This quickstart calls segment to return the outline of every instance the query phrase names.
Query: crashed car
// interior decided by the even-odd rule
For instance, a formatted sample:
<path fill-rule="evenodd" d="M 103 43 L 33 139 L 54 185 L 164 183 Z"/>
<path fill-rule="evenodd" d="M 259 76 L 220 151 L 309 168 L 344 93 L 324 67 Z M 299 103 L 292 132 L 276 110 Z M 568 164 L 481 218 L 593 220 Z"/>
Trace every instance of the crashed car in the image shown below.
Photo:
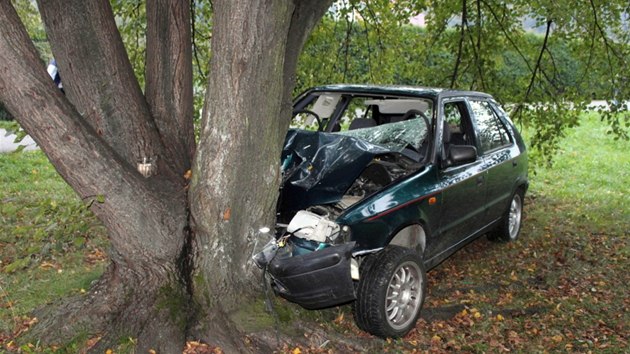
<path fill-rule="evenodd" d="M 520 230 L 524 196 L 528 186 L 526 149 L 523 140 L 505 112 L 489 94 L 429 88 L 388 86 L 333 85 L 312 88 L 295 99 L 293 126 L 287 133 L 281 158 L 283 180 L 277 207 L 277 223 L 274 238 L 253 258 L 259 266 L 267 271 L 276 294 L 309 309 L 317 309 L 352 302 L 355 322 L 361 329 L 383 338 L 403 336 L 413 328 L 419 316 L 426 292 L 426 272 L 478 236 L 486 234 L 493 240 L 510 241 L 517 239 Z"/>

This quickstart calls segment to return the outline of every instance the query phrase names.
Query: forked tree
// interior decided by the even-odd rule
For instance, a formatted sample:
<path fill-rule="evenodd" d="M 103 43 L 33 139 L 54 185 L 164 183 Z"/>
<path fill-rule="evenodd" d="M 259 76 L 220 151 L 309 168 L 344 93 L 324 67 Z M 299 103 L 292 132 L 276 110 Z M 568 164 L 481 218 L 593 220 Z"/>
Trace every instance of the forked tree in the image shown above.
<path fill-rule="evenodd" d="M 277 1 L 237 0 L 214 0 L 211 71 L 198 143 L 194 140 L 190 2 L 182 0 L 155 0 L 147 2 L 146 65 L 146 85 L 143 91 L 135 78 L 108 0 L 37 0 L 38 6 L 62 77 L 66 96 L 53 85 L 10 0 L 0 0 L 0 100 L 41 148 L 59 173 L 108 229 L 110 266 L 86 294 L 43 309 L 30 335 L 45 342 L 62 342 L 84 333 L 101 337 L 92 350 L 101 352 L 122 337 L 138 338 L 138 351 L 180 352 L 188 336 L 228 348 L 242 348 L 226 314 L 251 297 L 254 268 L 249 260 L 258 227 L 272 224 L 279 177 L 278 157 L 289 122 L 297 58 L 309 33 L 332 1 L 287 0 Z"/>

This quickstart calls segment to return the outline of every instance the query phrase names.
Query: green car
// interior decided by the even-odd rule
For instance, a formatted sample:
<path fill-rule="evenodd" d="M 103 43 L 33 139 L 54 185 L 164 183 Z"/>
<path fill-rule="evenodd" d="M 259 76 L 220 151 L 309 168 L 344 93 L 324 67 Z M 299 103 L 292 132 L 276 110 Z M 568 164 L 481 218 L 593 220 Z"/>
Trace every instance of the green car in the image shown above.
<path fill-rule="evenodd" d="M 283 179 L 277 210 L 276 236 L 253 260 L 267 271 L 275 293 L 310 310 L 352 302 L 355 322 L 361 329 L 381 337 L 401 337 L 416 325 L 426 293 L 426 272 L 478 236 L 486 234 L 493 240 L 512 241 L 519 236 L 524 196 L 528 186 L 526 149 L 521 137 L 507 115 L 490 95 L 485 93 L 416 87 L 347 85 L 314 87 L 301 95 L 294 102 L 294 124 L 287 134 L 281 159 Z"/>

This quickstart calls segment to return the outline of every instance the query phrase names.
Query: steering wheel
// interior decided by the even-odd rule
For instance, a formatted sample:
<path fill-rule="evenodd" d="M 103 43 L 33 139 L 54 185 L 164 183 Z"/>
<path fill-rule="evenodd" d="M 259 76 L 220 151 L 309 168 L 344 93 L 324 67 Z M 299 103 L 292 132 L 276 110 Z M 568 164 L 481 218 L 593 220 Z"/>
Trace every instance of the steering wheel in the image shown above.
<path fill-rule="evenodd" d="M 410 109 L 404 114 L 401 120 L 401 121 L 405 121 L 408 120 L 417 115 L 421 116 L 425 121 L 426 124 L 427 122 L 427 127 L 429 126 L 428 121 L 429 121 L 427 116 L 421 111 L 416 109 Z"/>
<path fill-rule="evenodd" d="M 312 115 L 316 120 L 318 124 L 318 131 L 321 131 L 322 127 L 322 122 L 319 116 L 314 112 L 310 110 L 304 109 L 299 110 L 293 111 L 292 118 L 301 113 Z"/>
<path fill-rule="evenodd" d="M 402 120 L 403 121 L 409 120 L 413 117 L 418 115 L 423 119 L 425 124 L 427 128 L 427 136 L 424 141 L 424 142 L 428 142 L 430 140 L 431 136 L 431 130 L 429 120 L 427 116 L 421 111 L 416 109 L 410 109 L 403 115 Z M 417 147 L 419 148 L 413 147 L 415 148 L 413 149 L 422 154 L 421 149 L 422 151 L 422 147 Z"/>

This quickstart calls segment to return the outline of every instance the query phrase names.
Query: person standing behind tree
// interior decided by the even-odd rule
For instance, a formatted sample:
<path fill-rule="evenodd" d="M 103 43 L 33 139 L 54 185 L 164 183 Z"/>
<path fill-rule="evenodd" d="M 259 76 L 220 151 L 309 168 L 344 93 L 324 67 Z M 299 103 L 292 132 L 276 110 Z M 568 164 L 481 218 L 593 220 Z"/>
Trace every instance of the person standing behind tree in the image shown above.
<path fill-rule="evenodd" d="M 55 59 L 52 59 L 47 68 L 47 71 L 57 87 L 65 94 L 58 69 Z"/>

